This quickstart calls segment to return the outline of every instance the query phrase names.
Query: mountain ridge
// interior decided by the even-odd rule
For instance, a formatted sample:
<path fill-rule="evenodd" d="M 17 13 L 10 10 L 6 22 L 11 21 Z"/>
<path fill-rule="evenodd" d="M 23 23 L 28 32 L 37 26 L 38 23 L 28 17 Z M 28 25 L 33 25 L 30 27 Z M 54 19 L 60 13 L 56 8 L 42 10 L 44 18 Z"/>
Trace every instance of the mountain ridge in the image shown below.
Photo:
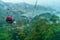
<path fill-rule="evenodd" d="M 2 1 L 2 0 L 0 4 L 0 13 L 2 13 L 2 15 L 4 14 L 6 17 L 7 13 L 9 11 L 9 15 L 14 15 L 17 16 L 15 14 L 20 15 L 20 16 L 23 15 L 23 16 L 32 17 L 32 16 L 35 16 L 40 14 L 44 12 L 52 12 L 55 11 L 55 10 L 49 7 L 45 7 L 40 5 L 36 5 L 36 8 L 34 8 L 35 5 L 27 4 L 27 3 L 16 3 L 14 4 L 14 3 L 7 3 Z M 8 10 L 8 9 L 10 9 Z M 34 11 L 34 12 L 33 12 Z"/>

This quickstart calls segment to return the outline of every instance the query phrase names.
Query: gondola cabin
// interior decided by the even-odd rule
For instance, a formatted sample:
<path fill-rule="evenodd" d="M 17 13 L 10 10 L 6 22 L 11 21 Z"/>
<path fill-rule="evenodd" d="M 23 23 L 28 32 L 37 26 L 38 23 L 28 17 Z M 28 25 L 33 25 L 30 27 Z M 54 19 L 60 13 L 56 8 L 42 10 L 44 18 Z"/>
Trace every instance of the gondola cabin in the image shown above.
<path fill-rule="evenodd" d="M 12 24 L 14 21 L 13 16 L 7 16 L 6 18 L 6 22 L 10 24 Z"/>

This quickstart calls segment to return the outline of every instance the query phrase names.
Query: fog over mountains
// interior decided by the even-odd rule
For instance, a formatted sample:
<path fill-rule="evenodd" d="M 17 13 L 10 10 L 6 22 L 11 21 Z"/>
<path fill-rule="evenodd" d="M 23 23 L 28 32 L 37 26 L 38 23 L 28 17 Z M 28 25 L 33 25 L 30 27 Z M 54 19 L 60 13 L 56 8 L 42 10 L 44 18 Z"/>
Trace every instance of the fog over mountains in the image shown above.
<path fill-rule="evenodd" d="M 16 15 L 14 14 L 19 15 L 23 14 L 23 15 L 31 17 L 34 16 L 38 15 L 42 13 L 49 12 L 53 12 L 51 13 L 55 12 L 55 10 L 49 7 L 42 6 L 40 5 L 36 5 L 36 8 L 35 5 L 24 3 L 14 3 L 16 4 L 12 3 L 8 3 L 1 1 L 0 2 L 0 15 L 2 12 L 2 15 L 7 15 L 7 11 L 9 14 L 10 15 Z M 8 11 L 8 9 L 9 9 L 9 10 Z M 34 12 L 33 13 L 33 11 L 34 11 Z"/>

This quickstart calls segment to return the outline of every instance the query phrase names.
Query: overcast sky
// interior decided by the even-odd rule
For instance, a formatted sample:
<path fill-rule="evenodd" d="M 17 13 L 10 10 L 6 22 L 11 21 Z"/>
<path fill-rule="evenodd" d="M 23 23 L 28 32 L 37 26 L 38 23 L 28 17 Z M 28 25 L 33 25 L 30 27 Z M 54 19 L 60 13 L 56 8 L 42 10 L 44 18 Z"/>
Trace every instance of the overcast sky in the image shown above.
<path fill-rule="evenodd" d="M 58 4 L 60 3 L 60 0 L 37 0 L 38 2 L 38 4 L 45 5 L 52 5 L 55 4 L 53 5 Z M 15 3 L 22 2 L 26 2 L 31 4 L 35 3 L 36 0 L 4 0 L 2 1 L 9 2 Z"/>
<path fill-rule="evenodd" d="M 37 4 L 45 6 L 51 6 L 55 8 L 60 8 L 60 0 L 37 0 L 38 3 Z M 36 0 L 2 0 L 5 2 L 17 3 L 21 2 L 25 2 L 31 4 L 35 4 Z"/>

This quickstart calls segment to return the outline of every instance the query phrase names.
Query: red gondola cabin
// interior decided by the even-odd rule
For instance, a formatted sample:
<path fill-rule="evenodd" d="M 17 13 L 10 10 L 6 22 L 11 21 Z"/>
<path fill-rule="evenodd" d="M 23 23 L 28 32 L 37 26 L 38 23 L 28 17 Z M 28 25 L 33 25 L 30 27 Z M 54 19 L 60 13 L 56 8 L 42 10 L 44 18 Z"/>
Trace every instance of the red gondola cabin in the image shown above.
<path fill-rule="evenodd" d="M 12 24 L 14 20 L 13 21 L 13 16 L 7 16 L 6 18 L 6 22 L 10 24 Z"/>

